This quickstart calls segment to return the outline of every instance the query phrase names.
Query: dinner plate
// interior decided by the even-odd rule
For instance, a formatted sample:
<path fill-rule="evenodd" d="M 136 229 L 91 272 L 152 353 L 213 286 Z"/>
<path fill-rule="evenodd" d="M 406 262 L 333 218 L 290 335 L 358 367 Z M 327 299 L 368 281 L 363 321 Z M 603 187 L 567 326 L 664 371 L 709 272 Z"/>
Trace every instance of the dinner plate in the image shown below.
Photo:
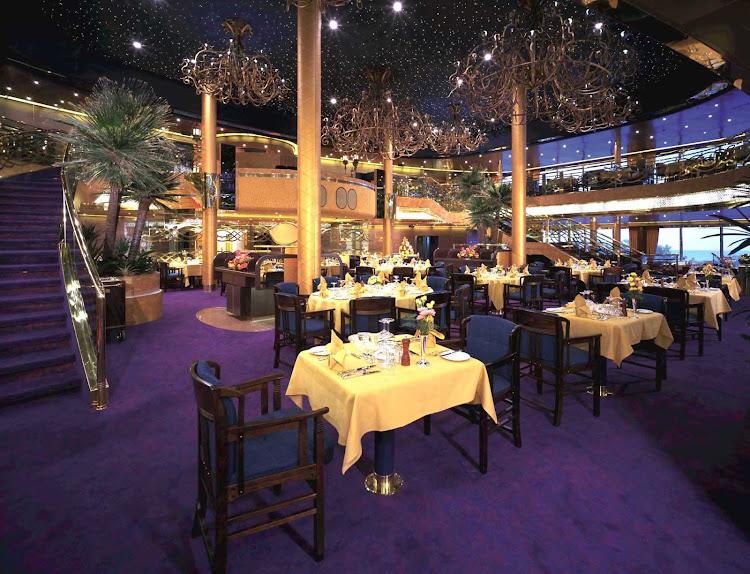
<path fill-rule="evenodd" d="M 639 314 L 649 314 L 653 313 L 653 311 L 649 309 L 638 309 L 637 312 Z"/>
<path fill-rule="evenodd" d="M 317 346 L 310 349 L 309 350 L 310 353 L 316 356 L 328 356 L 329 352 L 326 350 L 325 346 Z"/>
<path fill-rule="evenodd" d="M 448 352 L 445 354 L 441 354 L 441 357 L 447 360 L 451 361 L 460 362 L 468 360 L 472 357 L 469 354 L 461 351 L 454 352 Z"/>
<path fill-rule="evenodd" d="M 545 311 L 554 313 L 566 311 L 564 310 L 567 308 L 563 307 L 555 307 L 553 308 L 549 308 L 545 309 Z"/>

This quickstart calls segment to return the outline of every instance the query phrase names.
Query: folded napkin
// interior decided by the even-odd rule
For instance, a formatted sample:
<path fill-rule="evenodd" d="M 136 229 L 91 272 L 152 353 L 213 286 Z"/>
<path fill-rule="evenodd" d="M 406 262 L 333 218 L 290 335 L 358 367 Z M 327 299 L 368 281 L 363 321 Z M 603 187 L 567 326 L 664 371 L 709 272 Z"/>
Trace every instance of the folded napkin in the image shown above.
<path fill-rule="evenodd" d="M 427 259 L 425 262 L 425 267 L 429 267 L 431 266 L 430 259 Z"/>
<path fill-rule="evenodd" d="M 483 273 L 487 271 L 486 265 L 483 262 L 480 267 L 480 268 Z"/>
<path fill-rule="evenodd" d="M 422 282 L 421 285 L 419 285 L 420 290 L 423 292 L 427 292 L 431 289 L 430 288 L 425 282 Z"/>
<path fill-rule="evenodd" d="M 419 272 L 418 270 L 415 274 L 413 281 L 417 286 L 421 285 L 423 281 L 420 270 Z"/>
<path fill-rule="evenodd" d="M 575 261 L 573 258 L 569 258 L 567 265 L 572 267 L 573 266 L 574 266 L 576 262 Z"/>
<path fill-rule="evenodd" d="M 469 274 L 471 273 L 471 271 L 469 267 L 467 266 L 469 265 L 465 266 L 464 273 Z"/>
<path fill-rule="evenodd" d="M 604 268 L 610 268 L 611 266 L 611 262 L 608 260 L 606 260 L 603 265 Z"/>
<path fill-rule="evenodd" d="M 563 265 L 562 261 L 558 258 L 555 262 L 555 264 L 554 265 L 559 267 Z"/>
<path fill-rule="evenodd" d="M 523 275 L 528 275 L 529 273 L 528 269 L 528 265 L 522 268 L 521 273 Z"/>
<path fill-rule="evenodd" d="M 675 286 L 677 287 L 675 288 L 681 289 L 688 290 L 689 288 L 687 280 L 685 276 L 680 276 L 677 281 Z"/>
<path fill-rule="evenodd" d="M 687 277 L 687 285 L 689 289 L 695 289 L 699 288 L 699 284 L 698 282 L 695 274 L 689 274 Z"/>
<path fill-rule="evenodd" d="M 351 283 L 353 280 L 353 279 L 349 273 L 347 273 L 346 272 L 344 281 L 347 283 Z"/>
<path fill-rule="evenodd" d="M 318 290 L 321 291 L 327 290 L 328 287 L 325 277 L 321 277 L 321 280 L 318 286 Z"/>
<path fill-rule="evenodd" d="M 380 282 L 385 282 L 385 275 L 383 271 L 381 271 L 378 274 L 378 278 L 382 281 Z"/>
<path fill-rule="evenodd" d="M 353 297 L 356 298 L 360 297 L 365 287 L 363 283 L 355 283 L 353 293 Z"/>
<path fill-rule="evenodd" d="M 595 270 L 598 268 L 597 263 L 592 257 L 589 262 L 589 269 L 594 270 Z"/>
<path fill-rule="evenodd" d="M 329 361 L 328 365 L 331 370 L 343 370 L 347 354 L 342 342 L 333 330 L 331 332 L 331 342 L 326 345 L 326 349 L 329 353 Z"/>
<path fill-rule="evenodd" d="M 406 292 L 407 286 L 406 281 L 401 281 L 401 282 L 398 287 L 397 291 L 399 296 L 403 298 L 406 294 Z"/>
<path fill-rule="evenodd" d="M 590 317 L 592 313 L 589 306 L 581 295 L 577 295 L 574 300 L 575 313 L 577 317 Z"/>
<path fill-rule="evenodd" d="M 610 292 L 609 297 L 612 298 L 621 298 L 621 293 L 618 287 L 614 287 Z"/>
<path fill-rule="evenodd" d="M 642 274 L 642 280 L 645 282 L 650 283 L 653 281 L 650 275 L 650 274 L 649 270 L 645 270 Z"/>

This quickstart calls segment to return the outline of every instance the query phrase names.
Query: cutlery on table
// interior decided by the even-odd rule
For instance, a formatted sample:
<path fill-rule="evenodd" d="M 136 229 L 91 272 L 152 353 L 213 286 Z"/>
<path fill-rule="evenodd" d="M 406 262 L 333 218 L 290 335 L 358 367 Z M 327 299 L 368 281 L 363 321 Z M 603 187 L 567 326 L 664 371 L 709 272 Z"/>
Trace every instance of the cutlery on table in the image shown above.
<path fill-rule="evenodd" d="M 353 372 L 343 375 L 343 378 L 348 378 L 360 376 L 365 376 L 365 375 L 378 373 L 381 371 L 378 369 L 367 367 L 361 367 L 363 368 L 357 369 Z"/>

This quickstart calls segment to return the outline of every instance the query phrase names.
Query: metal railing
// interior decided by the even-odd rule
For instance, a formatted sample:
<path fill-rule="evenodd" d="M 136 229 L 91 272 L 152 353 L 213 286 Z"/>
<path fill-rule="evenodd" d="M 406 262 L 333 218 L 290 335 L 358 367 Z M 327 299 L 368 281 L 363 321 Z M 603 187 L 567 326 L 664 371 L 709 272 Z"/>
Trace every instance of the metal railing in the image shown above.
<path fill-rule="evenodd" d="M 91 405 L 98 410 L 106 409 L 108 402 L 108 383 L 106 377 L 106 309 L 105 290 L 85 238 L 83 229 L 78 218 L 74 204 L 77 179 L 74 170 L 66 165 L 71 148 L 66 147 L 61 171 L 63 212 L 60 245 L 60 256 L 67 299 L 73 326 L 90 395 Z"/>
<path fill-rule="evenodd" d="M 600 232 L 591 230 L 590 226 L 575 221 L 569 218 L 562 218 L 558 219 L 550 219 L 543 234 L 545 242 L 556 245 L 562 249 L 573 253 L 579 256 L 585 254 L 591 254 L 603 259 L 642 261 L 646 254 Z"/>

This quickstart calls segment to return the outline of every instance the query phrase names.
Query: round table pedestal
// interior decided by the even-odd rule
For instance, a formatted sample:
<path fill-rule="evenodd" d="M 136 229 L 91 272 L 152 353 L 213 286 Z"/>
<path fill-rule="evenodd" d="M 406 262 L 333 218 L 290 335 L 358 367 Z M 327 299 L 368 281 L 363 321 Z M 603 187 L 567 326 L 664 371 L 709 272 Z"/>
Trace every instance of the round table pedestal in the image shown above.
<path fill-rule="evenodd" d="M 380 432 L 375 432 L 375 455 L 374 472 L 367 476 L 365 480 L 365 487 L 369 492 L 380 495 L 392 495 L 399 491 L 403 486 L 403 479 L 399 474 L 395 472 L 395 430 Z"/>

